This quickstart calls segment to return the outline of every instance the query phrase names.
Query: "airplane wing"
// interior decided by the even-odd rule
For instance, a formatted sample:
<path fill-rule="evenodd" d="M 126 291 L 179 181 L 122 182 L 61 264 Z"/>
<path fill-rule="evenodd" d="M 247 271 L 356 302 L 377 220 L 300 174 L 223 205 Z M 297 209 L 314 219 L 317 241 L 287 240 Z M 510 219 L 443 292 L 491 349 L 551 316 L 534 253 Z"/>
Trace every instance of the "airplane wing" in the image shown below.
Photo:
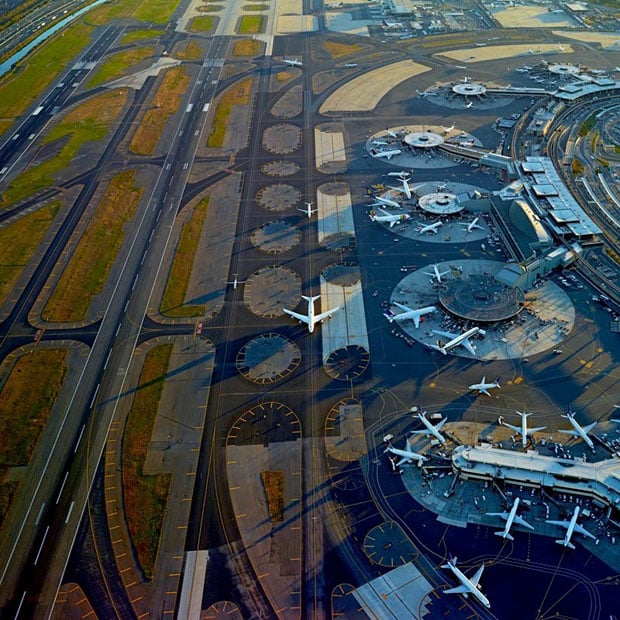
<path fill-rule="evenodd" d="M 469 339 L 470 338 L 466 338 L 460 343 L 471 355 L 476 356 L 476 352 L 474 348 Z M 489 392 L 485 392 L 486 394 L 490 396 Z"/>
<path fill-rule="evenodd" d="M 484 394 L 488 396 L 491 396 L 490 392 L 485 388 L 477 388 L 479 392 Z M 466 346 L 465 343 L 464 344 L 463 342 L 464 346 Z"/>
<path fill-rule="evenodd" d="M 462 594 L 466 595 L 468 594 L 470 590 L 465 585 L 460 585 L 450 589 L 444 590 L 444 594 Z"/>
<path fill-rule="evenodd" d="M 500 517 L 505 520 L 507 520 L 509 517 L 509 513 L 505 512 L 499 512 L 495 513 L 491 512 L 492 513 L 486 513 L 487 516 L 496 516 Z"/>
<path fill-rule="evenodd" d="M 339 310 L 340 310 L 340 307 L 336 307 L 320 314 L 315 316 L 315 322 L 318 322 L 330 317 L 334 314 Z"/>
<path fill-rule="evenodd" d="M 510 429 L 518 433 L 521 433 L 522 430 L 521 427 L 517 427 L 517 426 L 502 422 L 503 426 L 505 426 Z"/>
<path fill-rule="evenodd" d="M 532 428 L 528 428 L 528 434 L 533 434 L 531 433 L 539 432 L 546 429 L 546 427 L 536 427 Z"/>
<path fill-rule="evenodd" d="M 597 422 L 594 422 L 586 426 L 582 427 L 585 432 L 588 433 L 595 425 L 596 427 Z"/>
<path fill-rule="evenodd" d="M 283 308 L 283 311 L 287 314 L 294 318 L 295 318 L 304 323 L 309 324 L 309 320 L 308 316 L 300 314 L 290 310 Z"/>
<path fill-rule="evenodd" d="M 486 565 L 482 564 L 471 579 L 470 580 L 473 585 L 477 587 L 478 587 L 479 582 L 482 574 Z"/>
<path fill-rule="evenodd" d="M 579 433 L 577 431 L 570 429 L 562 430 L 564 429 L 558 429 L 558 432 L 565 434 L 568 434 L 574 437 L 580 437 Z"/>
<path fill-rule="evenodd" d="M 411 312 L 412 310 L 413 309 L 403 304 L 401 304 L 398 302 L 394 301 L 393 304 L 394 305 L 400 309 L 406 312 Z"/>
<path fill-rule="evenodd" d="M 535 528 L 519 515 L 515 515 L 514 520 L 514 522 L 524 527 L 533 531 L 535 530 Z"/>
<path fill-rule="evenodd" d="M 554 525 L 557 525 L 564 528 L 568 529 L 570 525 L 570 521 L 569 521 L 548 520 L 547 519 L 546 523 Z"/>
<path fill-rule="evenodd" d="M 582 526 L 576 523 L 575 522 L 574 531 L 575 532 L 590 538 L 595 539 L 595 537 L 592 533 L 587 530 Z"/>
<path fill-rule="evenodd" d="M 456 334 L 439 330 L 432 330 L 434 334 L 441 336 L 450 340 L 454 340 L 453 339 L 459 336 Z"/>
<path fill-rule="evenodd" d="M 435 425 L 435 429 L 438 430 L 442 428 L 447 421 L 448 419 L 446 416 L 445 418 Z"/>

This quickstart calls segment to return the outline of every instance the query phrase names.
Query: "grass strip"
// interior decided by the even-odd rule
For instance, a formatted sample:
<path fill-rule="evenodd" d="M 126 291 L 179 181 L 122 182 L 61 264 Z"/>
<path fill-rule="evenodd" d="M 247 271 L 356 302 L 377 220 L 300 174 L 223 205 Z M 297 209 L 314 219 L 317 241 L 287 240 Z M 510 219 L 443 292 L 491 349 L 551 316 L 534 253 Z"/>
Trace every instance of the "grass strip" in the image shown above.
<path fill-rule="evenodd" d="M 214 118 L 212 131 L 207 141 L 207 147 L 222 147 L 229 117 L 231 110 L 234 105 L 245 105 L 249 104 L 253 81 L 253 77 L 248 77 L 233 86 L 226 91 L 220 100 Z"/>
<path fill-rule="evenodd" d="M 232 53 L 234 57 L 245 56 L 253 57 L 258 55 L 260 48 L 259 41 L 252 39 L 241 39 L 236 41 L 235 40 Z"/>
<path fill-rule="evenodd" d="M 167 71 L 153 100 L 153 106 L 145 114 L 131 141 L 129 148 L 134 153 L 141 155 L 153 155 L 159 139 L 170 116 L 178 110 L 182 97 L 185 92 L 190 81 L 189 76 L 182 67 L 174 67 Z"/>
<path fill-rule="evenodd" d="M 56 173 L 66 167 L 76 158 L 81 147 L 86 143 L 101 140 L 106 136 L 110 127 L 122 110 L 127 98 L 127 90 L 116 90 L 98 95 L 81 104 L 67 115 L 51 129 L 45 139 L 45 144 L 49 145 L 48 150 L 53 150 L 52 146 L 55 141 L 58 147 L 46 160 L 27 169 L 24 173 L 13 179 L 2 195 L 0 202 L 0 210 L 41 190 L 54 185 Z"/>
<path fill-rule="evenodd" d="M 285 472 L 277 469 L 272 471 L 261 471 L 261 478 L 266 495 L 270 521 L 274 522 L 282 522 L 284 518 L 284 498 L 285 476 Z"/>
<path fill-rule="evenodd" d="M 190 27 L 190 31 L 195 32 L 207 32 L 213 30 L 214 26 L 214 18 L 211 16 L 202 16 L 194 18 L 191 22 Z"/>
<path fill-rule="evenodd" d="M 42 238 L 51 224 L 60 206 L 58 201 L 29 214 L 0 230 L 0 247 L 2 251 L 0 255 L 0 306 L 4 303 L 18 280 L 23 270 L 32 257 Z"/>
<path fill-rule="evenodd" d="M 147 29 L 145 30 L 138 30 L 130 31 L 124 35 L 121 39 L 120 44 L 125 45 L 132 43 L 140 42 L 149 40 L 155 38 L 159 38 L 165 34 L 164 30 Z"/>
<path fill-rule="evenodd" d="M 9 509 L 19 485 L 15 480 L 5 480 L 9 468 L 28 465 L 36 447 L 41 433 L 46 424 L 61 387 L 67 371 L 66 363 L 67 349 L 39 349 L 20 357 L 16 362 L 0 394 L 0 481 L 0 526 Z"/>
<path fill-rule="evenodd" d="M 183 50 L 178 50 L 175 55 L 178 59 L 185 60 L 194 60 L 198 59 L 202 56 L 203 52 L 202 48 L 194 41 L 189 41 Z"/>
<path fill-rule="evenodd" d="M 245 15 L 240 18 L 238 28 L 239 34 L 256 34 L 264 32 L 266 19 L 265 16 L 257 15 Z"/>
<path fill-rule="evenodd" d="M 95 296 L 101 293 L 108 275 L 125 235 L 125 224 L 133 217 L 144 188 L 135 186 L 135 170 L 125 170 L 112 178 L 97 208 L 59 280 L 43 312 L 44 320 L 54 322 L 69 322 L 83 320 Z"/>
<path fill-rule="evenodd" d="M 330 54 L 332 58 L 336 59 L 352 55 L 358 53 L 362 48 L 362 46 L 358 44 L 347 44 L 328 40 L 323 43 L 324 49 Z"/>
<path fill-rule="evenodd" d="M 158 550 L 161 529 L 166 506 L 171 476 L 167 474 L 163 475 L 144 475 L 143 470 L 165 380 L 173 344 L 155 346 L 146 355 L 138 386 L 124 432 L 122 465 L 124 508 L 130 534 L 139 562 L 145 575 L 148 579 L 152 578 Z"/>
<path fill-rule="evenodd" d="M 99 67 L 99 69 L 89 81 L 88 87 L 93 88 L 113 80 L 130 74 L 134 71 L 134 67 L 147 58 L 152 57 L 154 53 L 154 47 L 147 46 L 145 47 L 137 47 L 114 54 L 108 57 Z"/>
<path fill-rule="evenodd" d="M 184 305 L 195 257 L 206 217 L 209 198 L 207 196 L 196 205 L 190 218 L 184 223 L 166 285 L 160 308 L 161 314 L 171 317 L 190 317 L 201 316 L 205 310 L 204 305 Z"/>
<path fill-rule="evenodd" d="M 62 33 L 53 37 L 35 51 L 28 55 L 27 59 L 18 64 L 19 71 L 14 70 L 0 80 L 0 119 L 17 119 L 32 105 L 39 99 L 42 93 L 89 43 L 93 28 L 79 22 L 74 26 L 64 29 Z M 2 122 L 1 129 L 6 130 L 7 124 Z"/>
<path fill-rule="evenodd" d="M 101 7 L 93 11 L 89 15 L 89 22 L 99 25 L 109 25 L 110 22 L 116 19 L 129 18 L 133 18 L 140 21 L 162 25 L 169 23 L 172 15 L 179 4 L 179 0 L 117 0 L 114 2 L 105 4 Z"/>

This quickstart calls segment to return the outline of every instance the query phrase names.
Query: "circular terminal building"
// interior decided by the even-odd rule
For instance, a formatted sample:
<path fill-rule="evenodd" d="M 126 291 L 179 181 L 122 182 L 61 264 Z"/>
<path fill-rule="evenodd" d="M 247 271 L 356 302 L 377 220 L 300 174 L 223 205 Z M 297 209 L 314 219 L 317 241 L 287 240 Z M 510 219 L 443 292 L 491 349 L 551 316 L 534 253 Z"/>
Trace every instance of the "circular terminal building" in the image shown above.
<path fill-rule="evenodd" d="M 437 133 L 430 131 L 416 131 L 414 132 L 408 133 L 404 136 L 403 141 L 407 146 L 414 151 L 426 151 L 437 147 L 443 144 L 444 140 L 442 136 Z"/>
<path fill-rule="evenodd" d="M 572 64 L 557 63 L 553 63 L 546 66 L 548 72 L 554 75 L 564 78 L 573 78 L 581 74 L 580 68 Z"/>
<path fill-rule="evenodd" d="M 467 98 L 472 97 L 484 97 L 487 93 L 487 88 L 481 84 L 469 82 L 460 82 L 452 85 L 452 91 L 455 96 Z"/>
<path fill-rule="evenodd" d="M 433 216 L 449 216 L 462 212 L 464 207 L 459 201 L 457 195 L 450 193 L 438 191 L 419 196 L 418 201 L 419 207 L 424 211 Z"/>
<path fill-rule="evenodd" d="M 464 320 L 480 323 L 492 323 L 509 320 L 518 314 L 525 304 L 525 294 L 517 287 L 511 288 L 498 281 L 495 276 L 488 273 L 471 273 L 462 277 L 449 280 L 439 294 L 439 301 L 442 307 L 452 315 Z"/>

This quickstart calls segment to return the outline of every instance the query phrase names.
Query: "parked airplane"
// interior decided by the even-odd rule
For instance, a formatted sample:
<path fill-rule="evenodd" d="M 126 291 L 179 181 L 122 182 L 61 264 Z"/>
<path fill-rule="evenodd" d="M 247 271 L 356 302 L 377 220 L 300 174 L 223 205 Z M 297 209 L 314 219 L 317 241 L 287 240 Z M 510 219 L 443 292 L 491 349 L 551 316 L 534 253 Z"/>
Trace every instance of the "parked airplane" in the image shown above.
<path fill-rule="evenodd" d="M 468 101 L 467 105 L 466 103 L 466 108 L 469 109 L 473 106 L 473 102 L 472 101 Z"/>
<path fill-rule="evenodd" d="M 341 308 L 337 307 L 326 311 L 317 315 L 314 312 L 314 302 L 320 298 L 320 295 L 311 297 L 305 296 L 301 297 L 308 302 L 308 311 L 307 315 L 300 314 L 283 307 L 285 313 L 293 317 L 306 324 L 310 333 L 314 331 L 315 324 L 329 318 Z"/>
<path fill-rule="evenodd" d="M 378 151 L 375 149 L 371 149 L 371 154 L 376 158 L 386 158 L 389 160 L 394 156 L 401 154 L 402 151 L 399 149 L 394 149 L 383 151 Z"/>
<path fill-rule="evenodd" d="M 438 228 L 444 224 L 439 220 L 431 224 L 426 225 L 419 222 L 416 228 L 416 232 L 422 234 L 426 233 L 437 234 L 438 232 Z M 426 274 L 429 275 L 431 274 Z"/>
<path fill-rule="evenodd" d="M 436 188 L 436 192 L 439 192 L 444 191 L 447 189 L 448 183 L 447 181 L 443 183 L 438 185 Z"/>
<path fill-rule="evenodd" d="M 510 512 L 492 513 L 485 513 L 489 516 L 498 516 L 505 520 L 506 522 L 504 530 L 494 532 L 494 534 L 508 540 L 514 540 L 513 536 L 509 533 L 513 523 L 515 523 L 534 531 L 534 527 L 517 514 L 517 509 L 521 498 L 516 497 Z"/>
<path fill-rule="evenodd" d="M 378 215 L 371 209 L 370 215 L 370 219 L 374 222 L 388 222 L 391 229 L 395 224 L 403 222 L 412 218 L 409 214 L 391 214 L 379 208 L 376 209 L 382 214 Z"/>
<path fill-rule="evenodd" d="M 326 8 L 340 8 L 343 6 L 343 2 L 334 2 L 336 3 L 332 3 L 326 4 Z"/>
<path fill-rule="evenodd" d="M 312 214 L 318 211 L 318 207 L 317 209 L 313 209 L 311 208 L 313 203 L 311 202 L 305 202 L 305 208 L 301 209 L 302 208 L 298 208 L 297 210 L 306 214 L 308 218 L 312 218 L 311 217 Z"/>
<path fill-rule="evenodd" d="M 466 598 L 470 594 L 474 596 L 478 601 L 488 609 L 491 608 L 490 602 L 482 592 L 480 588 L 479 582 L 485 566 L 483 563 L 471 579 L 467 578 L 457 566 L 457 558 L 450 558 L 447 564 L 442 565 L 442 568 L 446 568 L 451 570 L 461 583 L 461 585 L 444 591 L 445 594 L 463 594 Z"/>
<path fill-rule="evenodd" d="M 284 56 L 283 61 L 283 62 L 291 66 L 302 67 L 304 64 L 300 61 L 296 59 L 288 59 Z"/>
<path fill-rule="evenodd" d="M 400 202 L 391 198 L 391 193 L 387 192 L 386 197 L 373 196 L 375 202 L 370 206 L 388 206 L 396 208 L 400 208 L 401 206 Z"/>
<path fill-rule="evenodd" d="M 486 376 L 483 376 L 481 382 L 469 385 L 469 390 L 477 391 L 488 396 L 491 396 L 489 390 L 495 388 L 501 388 L 501 385 L 499 383 L 499 378 L 496 378 L 494 382 L 488 383 L 485 382 Z"/>
<path fill-rule="evenodd" d="M 229 284 L 233 286 L 233 290 L 236 290 L 239 284 L 242 284 L 246 282 L 244 281 L 239 281 L 237 277 L 237 274 L 234 274 L 234 278 L 233 281 L 227 281 L 226 284 Z"/>
<path fill-rule="evenodd" d="M 371 140 L 371 143 L 375 146 L 387 146 L 390 144 L 386 141 L 378 140 Z"/>
<path fill-rule="evenodd" d="M 412 434 L 423 434 L 428 436 L 431 435 L 438 440 L 441 444 L 445 444 L 446 440 L 444 436 L 440 433 L 440 430 L 446 422 L 448 418 L 446 417 L 441 420 L 437 425 L 433 425 L 431 421 L 426 418 L 426 411 L 425 411 L 418 414 L 417 417 L 424 425 L 426 429 L 412 431 Z"/>
<path fill-rule="evenodd" d="M 353 68 L 358 67 L 358 63 L 348 62 L 347 64 L 346 62 L 344 66 L 347 68 Z"/>
<path fill-rule="evenodd" d="M 420 464 L 428 460 L 428 458 L 420 454 L 413 451 L 409 442 L 408 437 L 405 441 L 405 445 L 404 449 L 398 449 L 393 447 L 388 439 L 388 446 L 383 452 L 388 452 L 396 456 L 400 456 L 401 458 L 396 464 L 392 461 L 394 469 L 399 468 L 406 463 L 411 463 L 415 460 Z"/>
<path fill-rule="evenodd" d="M 425 307 L 418 309 L 413 309 L 403 304 L 396 302 L 392 302 L 395 306 L 404 311 L 398 314 L 389 313 L 384 313 L 384 316 L 388 319 L 390 323 L 394 321 L 399 322 L 406 320 L 413 320 L 415 328 L 419 328 L 420 318 L 425 315 L 434 312 L 438 309 L 434 306 Z"/>
<path fill-rule="evenodd" d="M 451 131 L 455 129 L 455 125 L 453 125 L 451 126 L 446 128 L 446 127 L 441 126 L 442 129 L 444 134 L 448 134 Z"/>
<path fill-rule="evenodd" d="M 447 270 L 443 272 L 440 272 L 436 264 L 432 265 L 433 271 L 432 273 L 424 272 L 423 271 L 424 275 L 432 276 L 431 277 L 432 279 L 436 279 L 440 284 L 442 281 L 442 277 L 449 274 L 452 270 Z M 418 231 L 421 232 L 423 231 Z"/>
<path fill-rule="evenodd" d="M 454 334 L 449 332 L 445 332 L 437 330 L 431 330 L 434 334 L 451 339 L 443 345 L 439 340 L 437 345 L 428 345 L 432 348 L 439 351 L 445 355 L 453 348 L 457 346 L 463 346 L 471 355 L 475 356 L 476 354 L 475 346 L 470 342 L 470 338 L 478 334 L 484 336 L 486 332 L 478 327 L 475 327 L 461 334 Z"/>
<path fill-rule="evenodd" d="M 566 521 L 547 520 L 546 523 L 560 526 L 566 528 L 566 536 L 562 539 L 555 540 L 556 543 L 575 550 L 575 546 L 571 541 L 572 534 L 576 532 L 590 538 L 595 539 L 595 536 L 588 531 L 582 526 L 577 523 L 577 521 L 579 514 L 580 508 L 579 506 L 575 506 L 574 512 L 570 520 Z"/>
<path fill-rule="evenodd" d="M 401 171 L 395 172 L 390 172 L 386 173 L 386 176 L 395 176 L 401 178 L 405 178 L 409 176 L 409 172 L 402 170 Z"/>
<path fill-rule="evenodd" d="M 539 432 L 545 429 L 547 427 L 542 427 L 528 428 L 527 422 L 527 418 L 532 414 L 528 413 L 516 411 L 516 412 L 521 418 L 521 426 L 517 426 L 506 423 L 502 421 L 501 423 L 505 426 L 518 433 L 521 434 L 522 442 L 522 446 L 525 448 L 527 444 L 528 437 L 534 433 Z"/>
<path fill-rule="evenodd" d="M 466 233 L 472 232 L 475 229 L 483 229 L 483 227 L 482 226 L 478 224 L 479 218 L 480 217 L 476 217 L 472 222 L 461 222 L 460 224 L 466 228 Z"/>
<path fill-rule="evenodd" d="M 411 199 L 412 196 L 411 189 L 408 182 L 409 182 L 410 178 L 406 178 L 400 177 L 399 181 L 400 180 L 402 184 L 402 188 L 392 187 L 390 188 L 395 190 L 404 192 L 408 199 Z"/>
<path fill-rule="evenodd" d="M 385 20 L 383 20 L 382 23 L 385 27 L 389 29 L 394 28 L 402 28 L 403 26 L 402 22 L 396 22 Z"/>
<path fill-rule="evenodd" d="M 569 434 L 576 438 L 581 438 L 594 451 L 594 445 L 588 434 L 591 429 L 598 423 L 594 422 L 584 427 L 581 426 L 575 419 L 573 413 L 569 410 L 568 414 L 561 416 L 568 419 L 573 428 L 574 429 L 566 430 L 558 429 L 559 433 Z"/>

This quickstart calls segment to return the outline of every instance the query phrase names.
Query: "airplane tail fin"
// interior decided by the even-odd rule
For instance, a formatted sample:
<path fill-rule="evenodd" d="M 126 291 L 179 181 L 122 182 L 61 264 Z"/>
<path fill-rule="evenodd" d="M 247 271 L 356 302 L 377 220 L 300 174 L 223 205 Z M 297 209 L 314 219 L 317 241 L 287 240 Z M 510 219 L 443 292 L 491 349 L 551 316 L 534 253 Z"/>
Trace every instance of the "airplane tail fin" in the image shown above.
<path fill-rule="evenodd" d="M 508 540 L 512 541 L 515 539 L 514 538 L 510 533 L 506 533 L 502 530 L 503 531 L 498 531 L 494 532 L 494 534 Z"/>
<path fill-rule="evenodd" d="M 500 377 L 496 377 L 494 382 L 495 382 L 497 388 L 501 388 L 500 382 Z"/>
<path fill-rule="evenodd" d="M 316 296 L 311 296 L 313 297 L 307 296 L 302 296 L 302 299 L 306 300 L 307 302 L 312 303 L 320 298 L 320 295 Z"/>
<path fill-rule="evenodd" d="M 555 540 L 556 543 L 564 546 L 569 548 L 573 550 L 575 549 L 575 545 L 571 542 L 565 542 L 565 540 L 563 539 L 559 539 Z"/>

